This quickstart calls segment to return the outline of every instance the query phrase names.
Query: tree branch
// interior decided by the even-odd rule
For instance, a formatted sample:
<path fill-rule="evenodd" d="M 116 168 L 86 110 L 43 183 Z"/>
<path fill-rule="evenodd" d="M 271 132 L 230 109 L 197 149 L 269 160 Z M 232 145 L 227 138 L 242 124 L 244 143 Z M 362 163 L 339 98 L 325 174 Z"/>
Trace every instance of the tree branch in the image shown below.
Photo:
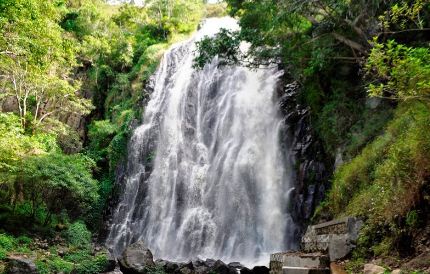
<path fill-rule="evenodd" d="M 345 37 L 337 33 L 333 32 L 332 33 L 332 34 L 336 40 L 337 40 L 343 43 L 353 49 L 361 53 L 365 53 L 366 52 L 365 47 L 364 47 L 360 44 Z"/>

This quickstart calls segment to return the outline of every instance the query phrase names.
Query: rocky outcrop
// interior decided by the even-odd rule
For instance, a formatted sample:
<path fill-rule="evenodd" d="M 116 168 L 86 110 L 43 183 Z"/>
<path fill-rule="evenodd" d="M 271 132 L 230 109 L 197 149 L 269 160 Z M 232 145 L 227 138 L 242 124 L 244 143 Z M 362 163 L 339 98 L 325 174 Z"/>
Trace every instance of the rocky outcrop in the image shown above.
<path fill-rule="evenodd" d="M 6 273 L 9 274 L 38 274 L 37 268 L 33 260 L 26 258 L 22 256 L 9 256 L 7 260 L 8 262 L 6 269 Z"/>
<path fill-rule="evenodd" d="M 125 274 L 145 274 L 149 273 L 150 269 L 155 267 L 155 265 L 151 251 L 146 247 L 143 241 L 139 241 L 131 245 L 126 248 L 119 259 L 119 263 L 121 271 Z"/>
<path fill-rule="evenodd" d="M 308 227 L 306 234 L 302 238 L 300 252 L 288 252 L 271 254 L 270 261 L 270 274 L 296 274 L 319 273 L 329 273 L 332 269 L 332 273 L 337 273 L 341 274 L 346 272 L 339 266 L 331 263 L 348 256 L 354 247 L 362 224 L 360 220 L 353 217 L 349 217 L 338 220 L 336 220 Z M 337 270 L 334 272 L 333 269 Z"/>
<path fill-rule="evenodd" d="M 280 100 L 279 98 L 280 109 L 285 118 L 285 125 L 287 125 L 287 131 L 284 136 L 282 144 L 286 147 L 293 147 L 293 155 L 289 155 L 295 163 L 295 187 L 292 196 L 292 203 L 291 214 L 296 224 L 300 224 L 303 229 L 308 222 L 316 207 L 323 199 L 327 186 L 328 178 L 332 173 L 334 162 L 324 151 L 321 142 L 317 137 L 311 126 L 310 108 L 300 103 L 299 97 L 300 97 L 301 88 L 298 82 L 292 82 L 283 86 L 279 92 Z"/>
<path fill-rule="evenodd" d="M 302 239 L 302 250 L 305 252 L 324 252 L 329 254 L 330 261 L 334 261 L 345 258 L 352 250 L 355 246 L 358 236 L 359 231 L 363 223 L 359 219 L 352 217 L 348 217 L 341 219 L 327 222 L 312 226 L 309 226 L 305 234 Z"/>

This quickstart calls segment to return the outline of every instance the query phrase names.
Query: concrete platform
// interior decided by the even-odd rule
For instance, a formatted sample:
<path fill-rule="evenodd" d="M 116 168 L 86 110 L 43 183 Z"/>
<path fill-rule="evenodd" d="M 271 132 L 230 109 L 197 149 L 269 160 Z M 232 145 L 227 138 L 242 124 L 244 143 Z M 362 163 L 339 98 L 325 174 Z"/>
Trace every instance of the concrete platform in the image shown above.
<path fill-rule="evenodd" d="M 285 274 L 330 274 L 330 269 L 326 268 L 315 268 L 297 267 L 283 267 L 282 269 L 282 273 Z"/>
<path fill-rule="evenodd" d="M 328 256 L 324 254 L 320 253 L 312 253 L 290 252 L 286 252 L 284 253 L 276 253 L 271 255 L 270 268 L 270 274 L 302 274 L 313 273 L 317 274 L 322 273 L 330 273 L 329 269 L 330 261 Z"/>

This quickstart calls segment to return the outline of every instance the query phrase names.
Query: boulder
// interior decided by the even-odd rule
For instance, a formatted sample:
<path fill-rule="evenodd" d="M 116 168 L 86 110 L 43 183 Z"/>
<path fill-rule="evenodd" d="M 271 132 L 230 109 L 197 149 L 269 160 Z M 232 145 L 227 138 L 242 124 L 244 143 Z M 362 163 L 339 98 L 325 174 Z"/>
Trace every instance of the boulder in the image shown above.
<path fill-rule="evenodd" d="M 8 260 L 8 263 L 6 269 L 6 273 L 9 274 L 38 274 L 37 268 L 33 260 L 20 256 L 9 256 L 7 260 Z"/>
<path fill-rule="evenodd" d="M 218 274 L 237 274 L 237 270 L 228 266 L 223 262 L 221 260 L 217 260 L 211 268 L 210 266 L 210 272 L 214 272 Z"/>
<path fill-rule="evenodd" d="M 396 269 L 392 271 L 391 274 L 400 274 L 403 272 L 399 269 Z"/>
<path fill-rule="evenodd" d="M 240 270 L 245 267 L 239 262 L 232 262 L 228 264 L 228 267 L 233 268 Z"/>
<path fill-rule="evenodd" d="M 155 267 L 155 265 L 151 251 L 146 247 L 143 241 L 139 241 L 127 247 L 119 259 L 119 263 L 121 271 L 125 274 L 148 274 L 149 270 Z"/>
<path fill-rule="evenodd" d="M 372 264 L 365 264 L 364 267 L 363 274 L 382 274 L 384 273 L 386 269 L 380 266 Z"/>
<path fill-rule="evenodd" d="M 265 266 L 256 266 L 252 269 L 252 273 L 255 274 L 269 274 L 270 269 Z"/>
<path fill-rule="evenodd" d="M 216 260 L 212 259 L 207 259 L 206 258 L 205 263 L 208 267 L 210 267 L 214 266 L 214 265 L 216 262 Z"/>
<path fill-rule="evenodd" d="M 184 274 L 190 274 L 194 273 L 194 266 L 192 262 L 187 262 L 189 263 L 180 264 L 179 269 L 179 273 Z"/>
<path fill-rule="evenodd" d="M 240 270 L 240 274 L 252 274 L 252 270 L 249 269 L 245 267 Z"/>
<path fill-rule="evenodd" d="M 163 269 L 165 273 L 169 274 L 178 273 L 179 273 L 179 266 L 177 263 L 163 260 L 157 260 L 155 263 L 157 267 L 159 267 Z"/>
<path fill-rule="evenodd" d="M 331 261 L 336 261 L 345 258 L 352 250 L 355 246 L 359 231 L 363 223 L 362 221 L 354 217 L 347 217 L 345 218 L 331 221 L 312 226 L 309 226 L 305 234 L 302 238 L 301 244 L 303 252 L 321 252 L 328 253 Z"/>

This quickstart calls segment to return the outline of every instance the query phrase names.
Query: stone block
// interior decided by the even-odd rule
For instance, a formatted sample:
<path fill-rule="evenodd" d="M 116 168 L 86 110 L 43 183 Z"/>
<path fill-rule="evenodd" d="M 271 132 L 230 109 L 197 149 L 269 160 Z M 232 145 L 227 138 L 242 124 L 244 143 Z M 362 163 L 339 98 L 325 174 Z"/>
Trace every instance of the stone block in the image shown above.
<path fill-rule="evenodd" d="M 283 267 L 283 271 L 282 274 L 330 274 L 330 269 L 321 269 L 311 268 L 293 267 Z"/>
<path fill-rule="evenodd" d="M 302 238 L 301 246 L 304 252 L 320 252 L 329 253 L 331 262 L 343 258 L 350 253 L 355 246 L 359 231 L 363 222 L 353 217 L 347 217 L 342 219 L 327 222 L 312 226 L 309 226 L 305 234 Z"/>
<path fill-rule="evenodd" d="M 329 243 L 329 249 L 328 247 L 329 253 L 330 261 L 335 261 L 342 258 L 346 257 L 352 250 L 355 246 L 354 244 L 350 242 L 350 237 L 346 234 L 342 234 L 344 235 L 332 235 L 330 240 Z"/>
<path fill-rule="evenodd" d="M 270 268 L 270 274 L 280 274 L 291 273 L 291 274 L 298 273 L 296 274 L 305 273 L 330 273 L 325 270 L 329 269 L 329 265 L 330 261 L 328 256 L 321 253 L 311 253 L 289 252 L 284 253 L 277 253 L 271 255 Z"/>

